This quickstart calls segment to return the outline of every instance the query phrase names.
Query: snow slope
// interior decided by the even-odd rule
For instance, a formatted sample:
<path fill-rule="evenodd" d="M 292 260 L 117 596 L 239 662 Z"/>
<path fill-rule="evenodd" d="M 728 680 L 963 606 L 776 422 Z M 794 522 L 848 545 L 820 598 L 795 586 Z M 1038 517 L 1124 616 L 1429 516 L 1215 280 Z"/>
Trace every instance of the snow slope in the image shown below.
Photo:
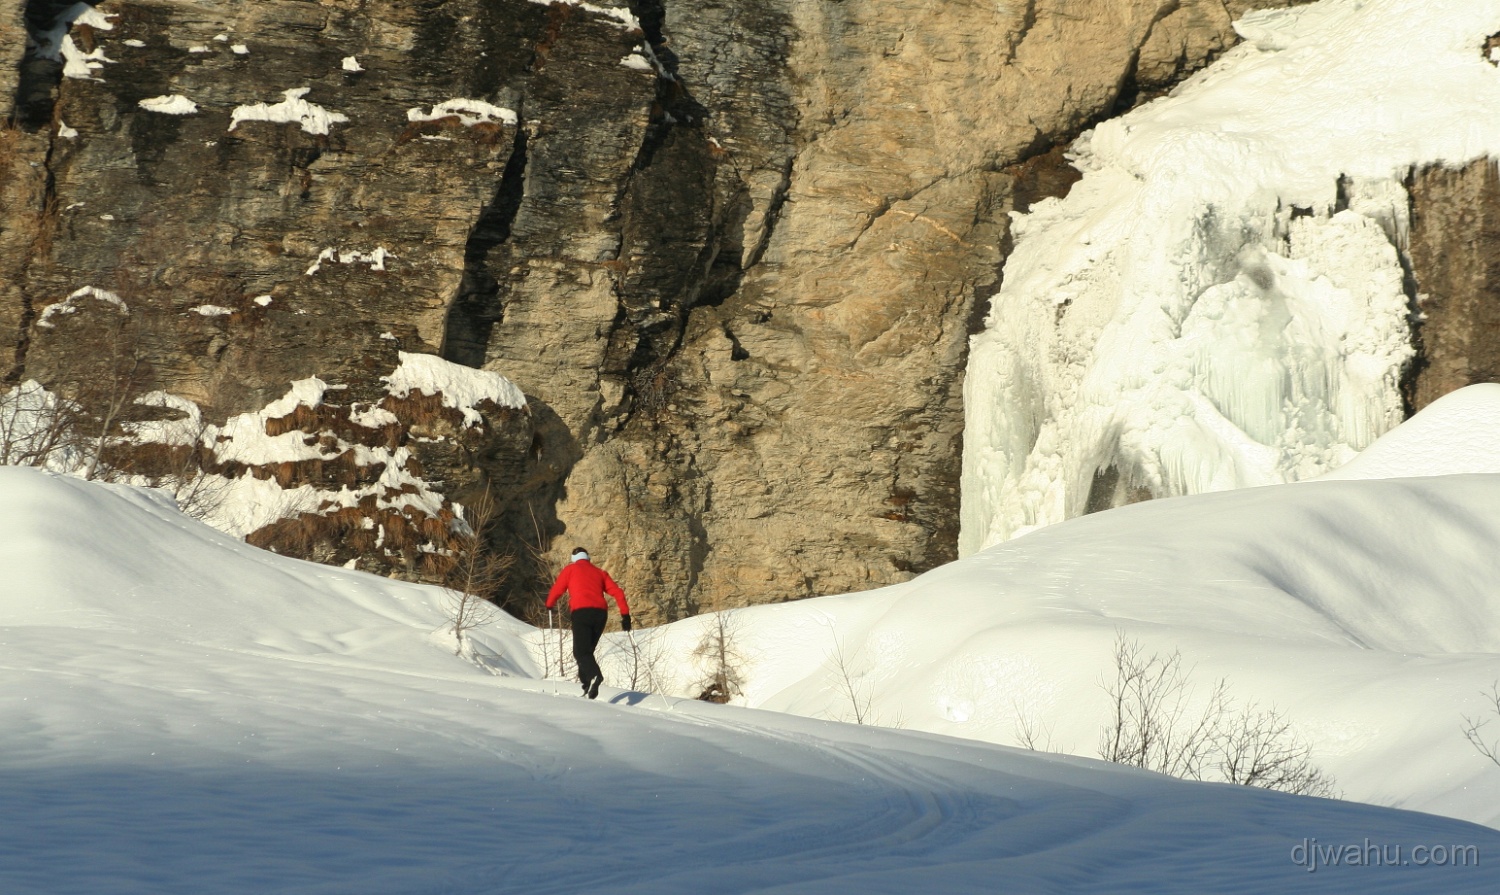
<path fill-rule="evenodd" d="M 1246 40 L 1171 94 L 1097 127 L 1074 145 L 1071 159 L 1084 175 L 1065 199 L 1043 201 L 1015 220 L 1016 243 L 984 333 L 974 337 L 967 376 L 961 555 L 1084 512 L 1091 498 L 1115 506 L 1141 490 L 1158 497 L 1305 480 L 1341 465 L 1402 419 L 1399 376 L 1412 351 L 1401 260 L 1409 224 L 1404 178 L 1415 165 L 1459 165 L 1500 151 L 1500 70 L 1485 52 L 1486 38 L 1500 30 L 1498 0 L 1325 0 L 1316 4 L 1248 14 L 1235 27 Z"/>
<path fill-rule="evenodd" d="M 1281 710 L 1348 799 L 1432 811 L 1500 827 L 1500 769 L 1480 756 L 1460 733 L 1463 716 L 1486 717 L 1483 691 L 1500 678 L 1500 474 L 1438 475 L 1443 471 L 1496 469 L 1500 385 L 1481 385 L 1452 394 L 1385 437 L 1338 474 L 1346 478 L 1146 502 L 1049 526 L 894 587 L 867 593 L 740 610 L 733 615 L 748 705 L 811 716 L 885 724 L 1006 744 L 1020 744 L 1029 729 L 1046 749 L 1095 757 L 1110 707 L 1101 682 L 1114 679 L 1114 642 L 1122 634 L 1161 656 L 1180 649 L 1200 701 L 1221 678 L 1238 704 Z M 673 657 L 687 657 L 714 622 L 694 618 L 652 635 L 665 641 L 648 649 Z M 687 693 L 703 670 L 678 658 L 660 674 Z M 1487 731 L 1500 736 L 1500 718 Z"/>
<path fill-rule="evenodd" d="M 1348 892 L 1492 892 L 1499 881 L 1500 833 L 1450 819 L 1230 787 L 1183 783 L 1124 768 L 906 731 L 890 731 L 609 691 L 595 704 L 571 696 L 572 684 L 533 680 L 519 622 L 491 629 L 472 661 L 455 656 L 442 627 L 441 595 L 429 589 L 264 554 L 181 516 L 156 495 L 5 467 L 0 479 L 0 728 L 0 891 L 23 893 L 129 893 L 742 892 Z M 1378 855 L 1438 846 L 1475 847 L 1480 866 L 1308 867 L 1291 858 L 1314 839 L 1325 846 L 1376 844 Z"/>
<path fill-rule="evenodd" d="M 1400 477 L 1478 473 L 1500 474 L 1500 383 L 1485 383 L 1470 386 L 1442 397 L 1414 417 L 1383 436 L 1348 463 L 1323 476 L 1321 480 L 1394 478 Z"/>

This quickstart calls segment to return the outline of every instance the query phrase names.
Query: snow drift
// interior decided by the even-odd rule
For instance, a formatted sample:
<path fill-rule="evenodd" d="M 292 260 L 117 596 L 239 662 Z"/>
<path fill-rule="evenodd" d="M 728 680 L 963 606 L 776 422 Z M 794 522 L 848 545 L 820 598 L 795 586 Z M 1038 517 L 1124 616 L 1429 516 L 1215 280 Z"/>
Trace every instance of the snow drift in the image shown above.
<path fill-rule="evenodd" d="M 1188 784 L 1105 764 L 910 732 L 864 728 L 689 702 L 675 704 L 611 689 L 598 703 L 573 697 L 573 684 L 534 680 L 518 622 L 490 629 L 470 662 L 452 655 L 437 591 L 259 552 L 178 514 L 156 495 L 23 469 L 0 468 L 0 548 L 8 573 L 0 592 L 0 820 L 0 889 L 38 893 L 497 892 L 990 892 L 999 878 L 1009 890 L 1033 893 L 1267 891 L 1344 892 L 1355 877 L 1371 892 L 1490 892 L 1500 877 L 1486 864 L 1310 869 L 1296 848 L 1374 844 L 1390 856 L 1438 846 L 1500 854 L 1500 834 L 1459 821 L 1233 787 Z M 822 604 L 874 618 L 887 602 L 845 598 Z"/>
<path fill-rule="evenodd" d="M 1500 478 L 1494 437 L 1500 416 L 1500 385 L 1481 385 L 1450 395 L 1386 436 L 1330 480 L 1147 502 L 1062 522 L 882 591 L 736 611 L 734 626 L 744 663 L 744 703 L 811 716 L 872 722 L 1015 745 L 1030 731 L 1046 749 L 1095 756 L 1109 709 L 1102 683 L 1113 679 L 1113 642 L 1122 635 L 1161 655 L 1181 650 L 1201 701 L 1221 678 L 1238 705 L 1277 709 L 1314 748 L 1314 759 L 1352 800 L 1411 807 L 1500 826 L 1500 770 L 1477 753 L 1461 735 L 1462 717 L 1487 715 L 1481 693 L 1500 677 Z M 713 620 L 693 619 L 671 626 L 665 655 L 687 656 Z M 686 683 L 701 671 L 688 664 L 669 672 Z"/>

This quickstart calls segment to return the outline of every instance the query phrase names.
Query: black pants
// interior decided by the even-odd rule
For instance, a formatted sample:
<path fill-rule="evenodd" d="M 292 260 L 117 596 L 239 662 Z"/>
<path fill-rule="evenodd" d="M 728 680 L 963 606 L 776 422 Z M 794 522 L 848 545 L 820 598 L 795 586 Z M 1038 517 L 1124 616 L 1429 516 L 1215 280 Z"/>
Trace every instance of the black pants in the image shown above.
<path fill-rule="evenodd" d="M 580 681 L 586 685 L 597 679 L 602 681 L 602 672 L 594 656 L 595 649 L 604 632 L 607 620 L 607 610 L 598 608 L 582 608 L 571 612 L 573 639 L 573 651 Z"/>

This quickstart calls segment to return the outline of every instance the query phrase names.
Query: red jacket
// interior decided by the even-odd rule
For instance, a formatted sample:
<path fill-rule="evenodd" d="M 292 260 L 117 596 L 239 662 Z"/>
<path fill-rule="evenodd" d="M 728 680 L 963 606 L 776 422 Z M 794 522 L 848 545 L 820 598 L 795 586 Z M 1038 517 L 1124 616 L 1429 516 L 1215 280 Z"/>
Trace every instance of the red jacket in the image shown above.
<path fill-rule="evenodd" d="M 609 575 L 586 559 L 580 559 L 569 564 L 561 572 L 549 592 L 546 605 L 550 610 L 565 591 L 569 594 L 569 612 L 585 608 L 607 609 L 605 598 L 606 591 L 614 599 L 621 615 L 628 615 L 630 611 L 623 591 Z"/>

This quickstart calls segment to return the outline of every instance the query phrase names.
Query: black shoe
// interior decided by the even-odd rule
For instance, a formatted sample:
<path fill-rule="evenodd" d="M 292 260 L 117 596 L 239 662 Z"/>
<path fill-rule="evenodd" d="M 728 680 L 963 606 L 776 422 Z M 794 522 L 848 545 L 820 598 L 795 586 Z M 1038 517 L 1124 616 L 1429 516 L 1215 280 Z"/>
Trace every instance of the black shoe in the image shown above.
<path fill-rule="evenodd" d="M 602 683 L 602 677 L 596 677 L 586 688 L 587 697 L 592 700 L 597 698 L 599 685 Z"/>

